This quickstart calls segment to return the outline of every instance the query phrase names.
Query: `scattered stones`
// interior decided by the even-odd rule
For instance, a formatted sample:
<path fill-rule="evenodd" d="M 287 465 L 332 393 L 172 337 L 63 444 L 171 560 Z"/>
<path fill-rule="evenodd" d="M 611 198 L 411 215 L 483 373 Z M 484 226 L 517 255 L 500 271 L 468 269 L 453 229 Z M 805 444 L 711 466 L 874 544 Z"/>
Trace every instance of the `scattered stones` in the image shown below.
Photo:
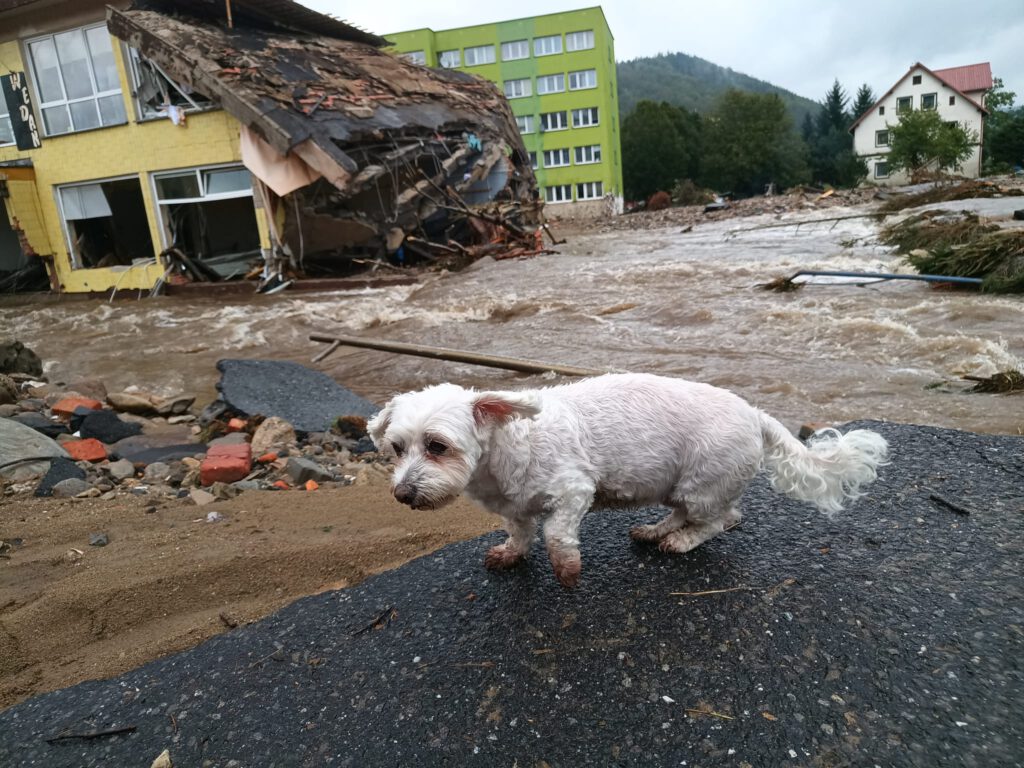
<path fill-rule="evenodd" d="M 236 445 L 224 444 L 210 446 L 205 459 L 201 463 L 200 473 L 201 484 L 206 487 L 218 481 L 228 483 L 243 479 L 251 471 L 251 449 L 248 443 Z"/>
<path fill-rule="evenodd" d="M 210 487 L 209 492 L 213 494 L 218 500 L 227 500 L 234 498 L 240 494 L 242 489 L 238 488 L 236 484 L 229 484 L 222 482 L 215 482 Z"/>
<path fill-rule="evenodd" d="M 103 532 L 99 532 L 90 534 L 90 541 L 89 539 L 90 546 L 103 547 L 108 545 L 109 541 L 109 537 L 107 533 Z"/>
<path fill-rule="evenodd" d="M 151 483 L 158 483 L 165 482 L 171 473 L 171 469 L 168 464 L 161 462 L 155 462 L 148 465 L 145 469 L 143 475 L 144 480 Z"/>
<path fill-rule="evenodd" d="M 196 421 L 197 417 L 192 414 L 182 414 L 168 417 L 167 422 L 173 425 L 191 423 Z"/>
<path fill-rule="evenodd" d="M 18 404 L 14 402 L 0 405 L 0 418 L 10 418 L 18 414 L 21 410 Z"/>
<path fill-rule="evenodd" d="M 64 397 L 60 399 L 51 406 L 51 411 L 56 415 L 69 419 L 77 408 L 82 407 L 92 410 L 100 410 L 104 407 L 101 402 L 94 399 L 75 395 L 77 396 Z"/>
<path fill-rule="evenodd" d="M 118 445 L 112 446 L 111 453 L 121 458 L 127 459 L 135 464 L 147 465 L 159 461 L 167 462 L 175 460 L 183 460 L 206 452 L 206 448 L 203 444 L 191 443 L 180 443 L 125 450 Z"/>
<path fill-rule="evenodd" d="M 0 404 L 6 405 L 16 403 L 18 399 L 18 389 L 16 383 L 9 377 L 0 372 Z"/>
<path fill-rule="evenodd" d="M 154 760 L 151 764 L 150 768 L 173 768 L 172 760 L 168 749 L 164 749 Z"/>
<path fill-rule="evenodd" d="M 353 455 L 360 455 L 368 453 L 375 452 L 376 448 L 369 437 L 363 437 L 352 447 L 351 451 Z"/>
<path fill-rule="evenodd" d="M 125 459 L 122 459 L 109 463 L 105 468 L 111 477 L 117 481 L 122 481 L 134 477 L 136 471 L 133 463 Z"/>
<path fill-rule="evenodd" d="M 86 491 L 90 490 L 92 487 L 84 478 L 71 477 L 54 484 L 51 490 L 51 496 L 59 498 L 73 498 Z"/>
<path fill-rule="evenodd" d="M 142 426 L 137 423 L 128 423 L 121 420 L 114 411 L 104 410 L 92 411 L 84 416 L 78 428 L 79 435 L 84 438 L 94 438 L 108 444 L 112 444 L 126 438 L 142 434 Z"/>
<path fill-rule="evenodd" d="M 65 424 L 53 421 L 38 412 L 25 412 L 12 417 L 12 420 L 28 427 L 48 437 L 55 439 L 58 435 L 67 434 L 69 430 Z M 26 401 L 22 401 L 20 405 L 24 405 Z"/>
<path fill-rule="evenodd" d="M 310 480 L 321 481 L 333 481 L 334 475 L 315 462 L 308 459 L 294 457 L 287 460 L 285 471 L 293 485 L 301 485 Z"/>
<path fill-rule="evenodd" d="M 189 491 L 189 495 L 197 506 L 204 506 L 217 501 L 217 497 L 206 491 L 198 488 L 194 488 Z"/>
<path fill-rule="evenodd" d="M 22 373 L 34 376 L 42 376 L 43 370 L 41 360 L 37 354 L 17 340 L 0 342 L 0 373 Z"/>
<path fill-rule="evenodd" d="M 106 449 L 102 443 L 94 438 L 72 440 L 64 443 L 63 446 L 69 456 L 76 461 L 86 461 L 95 463 L 104 461 L 108 458 Z"/>
<path fill-rule="evenodd" d="M 180 395 L 176 395 L 171 397 L 159 399 L 156 403 L 157 413 L 162 416 L 172 417 L 184 415 L 195 401 L 195 396 Z"/>
<path fill-rule="evenodd" d="M 252 450 L 255 455 L 267 454 L 273 447 L 294 443 L 297 439 L 294 427 L 287 421 L 281 417 L 273 416 L 264 420 L 256 430 L 252 438 Z"/>
<path fill-rule="evenodd" d="M 157 408 L 152 399 L 144 393 L 119 392 L 108 394 L 106 400 L 115 410 L 144 416 L 157 414 Z"/>
<path fill-rule="evenodd" d="M 72 461 L 65 458 L 55 458 L 50 464 L 49 469 L 35 489 L 34 495 L 40 497 L 52 496 L 56 485 L 66 480 L 73 479 L 85 481 L 86 475 L 85 471 Z M 78 493 L 71 493 L 72 497 Z"/>

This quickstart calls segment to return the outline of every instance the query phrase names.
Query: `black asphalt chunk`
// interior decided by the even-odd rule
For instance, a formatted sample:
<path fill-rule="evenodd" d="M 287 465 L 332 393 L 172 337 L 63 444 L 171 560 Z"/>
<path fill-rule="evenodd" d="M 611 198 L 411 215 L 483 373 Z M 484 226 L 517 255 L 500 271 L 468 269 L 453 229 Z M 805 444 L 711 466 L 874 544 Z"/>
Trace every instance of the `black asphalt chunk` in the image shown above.
<path fill-rule="evenodd" d="M 528 563 L 507 574 L 491 575 L 480 564 L 486 547 L 501 540 L 500 533 L 453 545 L 349 589 L 304 598 L 263 621 L 121 676 L 43 695 L 0 713 L 0 766 L 146 765 L 166 747 L 176 765 L 199 766 L 628 766 L 1020 766 L 1024 761 L 1024 607 L 1020 567 L 1024 537 L 1024 439 L 884 424 L 858 424 L 879 429 L 892 441 L 893 462 L 866 496 L 832 519 L 774 494 L 760 478 L 744 497 L 745 523 L 682 557 L 629 543 L 628 527 L 658 517 L 658 511 L 594 512 L 583 523 L 583 582 L 574 592 L 557 586 L 539 543 Z M 135 731 L 46 743 L 61 732 L 85 733 L 133 727 Z M 935 494 L 968 510 L 966 515 L 932 499 Z"/>
<path fill-rule="evenodd" d="M 63 457 L 51 459 L 50 467 L 37 486 L 34 495 L 40 497 L 47 497 L 52 496 L 54 486 L 63 481 L 69 479 L 86 480 L 86 473 L 75 462 Z"/>
<path fill-rule="evenodd" d="M 324 373 L 292 362 L 264 360 L 225 360 L 218 361 L 217 366 L 222 375 L 217 387 L 224 402 L 232 409 L 246 415 L 278 416 L 288 421 L 298 430 L 304 432 L 327 431 L 338 416 L 353 415 L 371 417 L 380 410 L 377 406 L 340 385 Z"/>
<path fill-rule="evenodd" d="M 107 410 L 93 410 L 83 416 L 77 430 L 82 438 L 94 438 L 109 445 L 126 438 L 142 434 L 142 425 L 135 422 L 128 422 L 121 420 L 115 412 Z"/>

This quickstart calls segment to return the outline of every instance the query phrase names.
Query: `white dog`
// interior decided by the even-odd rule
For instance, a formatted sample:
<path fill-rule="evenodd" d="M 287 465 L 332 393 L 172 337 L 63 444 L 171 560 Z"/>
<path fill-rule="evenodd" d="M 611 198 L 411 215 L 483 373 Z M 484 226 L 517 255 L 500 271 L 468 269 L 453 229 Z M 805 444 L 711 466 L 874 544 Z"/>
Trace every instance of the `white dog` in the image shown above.
<path fill-rule="evenodd" d="M 832 430 L 805 446 L 774 419 L 729 391 L 704 384 L 644 374 L 611 374 L 557 387 L 517 392 L 478 392 L 448 383 L 397 396 L 367 425 L 377 449 L 393 451 L 397 459 L 393 483 L 394 497 L 414 509 L 437 509 L 463 492 L 503 518 L 509 539 L 487 551 L 485 565 L 493 570 L 513 567 L 529 552 L 538 519 L 544 517 L 544 536 L 556 577 L 566 588 L 577 584 L 581 568 L 578 533 L 581 520 L 592 505 L 627 506 L 662 503 L 672 511 L 657 524 L 634 527 L 630 534 L 636 541 L 657 542 L 663 551 L 685 553 L 741 520 L 736 503 L 760 467 L 765 466 L 775 490 L 831 513 L 841 509 L 843 500 L 861 496 L 860 487 L 874 480 L 887 452 L 887 442 L 877 433 L 859 429 L 842 435 Z"/>

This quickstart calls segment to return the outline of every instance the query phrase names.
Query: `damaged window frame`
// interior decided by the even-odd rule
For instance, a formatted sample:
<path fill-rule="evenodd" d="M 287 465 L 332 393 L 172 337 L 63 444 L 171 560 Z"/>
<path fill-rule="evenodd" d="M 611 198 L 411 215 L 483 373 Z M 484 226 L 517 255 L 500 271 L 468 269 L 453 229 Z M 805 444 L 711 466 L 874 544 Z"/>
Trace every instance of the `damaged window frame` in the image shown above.
<path fill-rule="evenodd" d="M 122 51 L 127 62 L 132 90 L 131 94 L 138 122 L 144 122 L 165 119 L 169 116 L 167 111 L 151 105 L 149 101 L 144 102 L 140 97 L 140 90 L 143 86 L 143 68 L 149 68 L 158 85 L 167 89 L 160 93 L 172 99 L 175 92 L 185 104 L 168 101 L 169 105 L 181 108 L 187 114 L 218 110 L 218 106 L 207 98 L 195 93 L 190 94 L 155 62 L 145 57 L 137 49 L 122 44 Z"/>
<path fill-rule="evenodd" d="M 86 265 L 76 244 L 71 225 L 76 221 L 111 217 L 115 215 L 108 199 L 104 196 L 105 205 L 110 212 L 107 216 L 95 216 L 84 219 L 69 219 L 65 195 L 69 190 L 87 187 L 98 187 L 102 190 L 104 184 L 128 181 L 136 181 L 139 193 L 144 209 L 145 205 L 142 179 L 138 173 L 114 176 L 53 186 L 55 201 L 60 219 L 70 266 L 74 270 L 105 268 L 98 265 Z M 152 237 L 147 217 L 146 226 L 149 236 L 151 252 L 144 258 L 154 259 Z M 129 269 L 131 265 L 110 265 L 117 269 Z"/>

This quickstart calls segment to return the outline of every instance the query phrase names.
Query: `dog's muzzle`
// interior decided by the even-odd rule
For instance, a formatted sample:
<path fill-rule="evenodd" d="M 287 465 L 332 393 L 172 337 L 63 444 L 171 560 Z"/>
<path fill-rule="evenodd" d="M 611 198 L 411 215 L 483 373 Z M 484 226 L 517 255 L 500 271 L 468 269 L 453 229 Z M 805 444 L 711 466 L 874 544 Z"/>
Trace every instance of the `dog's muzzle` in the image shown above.
<path fill-rule="evenodd" d="M 394 495 L 397 501 L 408 506 L 413 506 L 416 499 L 416 486 L 410 483 L 401 483 L 394 487 Z"/>

